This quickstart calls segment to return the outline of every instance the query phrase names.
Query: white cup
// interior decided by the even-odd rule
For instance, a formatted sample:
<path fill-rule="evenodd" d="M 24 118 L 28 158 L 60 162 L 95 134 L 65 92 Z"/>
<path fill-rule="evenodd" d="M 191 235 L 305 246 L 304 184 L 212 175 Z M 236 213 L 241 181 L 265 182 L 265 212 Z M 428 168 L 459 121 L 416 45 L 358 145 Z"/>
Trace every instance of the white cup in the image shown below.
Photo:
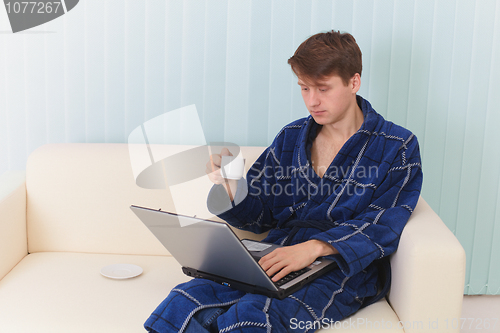
<path fill-rule="evenodd" d="M 243 177 L 245 163 L 245 159 L 239 155 L 237 156 L 222 156 L 221 165 L 221 171 L 223 178 L 229 179 L 233 179 L 237 180 Z"/>

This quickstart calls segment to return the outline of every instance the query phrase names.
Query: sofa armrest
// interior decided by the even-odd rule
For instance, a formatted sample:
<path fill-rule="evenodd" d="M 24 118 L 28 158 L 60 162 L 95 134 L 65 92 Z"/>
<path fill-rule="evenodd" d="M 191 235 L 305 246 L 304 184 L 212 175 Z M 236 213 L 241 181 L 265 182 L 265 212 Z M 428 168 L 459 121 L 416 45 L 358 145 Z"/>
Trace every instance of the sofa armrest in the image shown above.
<path fill-rule="evenodd" d="M 23 258 L 28 254 L 27 247 L 26 218 L 26 194 L 25 171 L 9 171 L 0 176 L 0 280 Z"/>
<path fill-rule="evenodd" d="M 391 258 L 392 282 L 388 298 L 389 302 L 401 321 L 405 326 L 405 332 L 437 331 L 442 332 L 460 332 L 460 325 L 455 325 L 460 322 L 465 276 L 465 251 L 455 236 L 426 202 L 420 197 L 417 206 L 403 231 L 398 249 Z"/>

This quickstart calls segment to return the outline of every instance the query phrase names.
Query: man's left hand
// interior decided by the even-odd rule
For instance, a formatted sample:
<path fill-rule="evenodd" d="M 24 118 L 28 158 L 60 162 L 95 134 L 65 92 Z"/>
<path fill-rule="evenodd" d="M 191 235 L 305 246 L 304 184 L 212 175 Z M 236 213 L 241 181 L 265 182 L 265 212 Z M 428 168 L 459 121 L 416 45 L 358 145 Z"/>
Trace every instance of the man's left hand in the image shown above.
<path fill-rule="evenodd" d="M 318 240 L 309 240 L 309 241 L 291 246 L 284 246 L 273 251 L 260 259 L 259 263 L 269 276 L 273 276 L 272 281 L 276 282 L 290 273 L 306 267 L 315 261 L 318 257 L 330 255 L 338 253 L 338 251 L 331 245 Z"/>

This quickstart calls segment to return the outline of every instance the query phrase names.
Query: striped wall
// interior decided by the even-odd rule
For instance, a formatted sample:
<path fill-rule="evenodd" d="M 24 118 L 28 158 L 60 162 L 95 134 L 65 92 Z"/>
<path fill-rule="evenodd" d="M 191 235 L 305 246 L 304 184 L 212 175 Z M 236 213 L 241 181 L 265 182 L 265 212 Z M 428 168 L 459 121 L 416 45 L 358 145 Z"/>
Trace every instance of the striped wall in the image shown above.
<path fill-rule="evenodd" d="M 82 0 L 75 8 L 60 18 L 24 32 L 12 34 L 4 7 L 0 7 L 0 173 L 10 169 L 24 169 L 27 156 L 40 145 L 56 142 L 126 142 L 129 132 L 147 120 L 182 106 L 196 104 L 207 141 L 228 141 L 243 145 L 268 145 L 282 125 L 307 114 L 294 78 L 286 62 L 300 43 L 311 34 L 330 29 L 352 32 L 363 51 L 364 67 L 360 94 L 371 101 L 376 110 L 387 118 L 412 130 L 420 140 L 425 174 L 423 195 L 461 242 L 467 252 L 467 274 L 464 292 L 468 294 L 500 294 L 500 151 L 500 80 L 500 4 L 493 0 L 341 0 L 337 1 L 273 0 L 213 0 Z"/>

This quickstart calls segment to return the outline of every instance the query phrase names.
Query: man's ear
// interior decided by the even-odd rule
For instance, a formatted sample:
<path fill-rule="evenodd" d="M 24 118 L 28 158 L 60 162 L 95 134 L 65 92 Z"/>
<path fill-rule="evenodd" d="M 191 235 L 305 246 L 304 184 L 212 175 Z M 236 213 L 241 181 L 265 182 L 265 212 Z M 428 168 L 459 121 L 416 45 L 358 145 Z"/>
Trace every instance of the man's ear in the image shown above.
<path fill-rule="evenodd" d="M 355 94 L 359 91 L 361 83 L 360 73 L 356 73 L 350 80 L 350 86 L 352 90 L 353 93 Z"/>

